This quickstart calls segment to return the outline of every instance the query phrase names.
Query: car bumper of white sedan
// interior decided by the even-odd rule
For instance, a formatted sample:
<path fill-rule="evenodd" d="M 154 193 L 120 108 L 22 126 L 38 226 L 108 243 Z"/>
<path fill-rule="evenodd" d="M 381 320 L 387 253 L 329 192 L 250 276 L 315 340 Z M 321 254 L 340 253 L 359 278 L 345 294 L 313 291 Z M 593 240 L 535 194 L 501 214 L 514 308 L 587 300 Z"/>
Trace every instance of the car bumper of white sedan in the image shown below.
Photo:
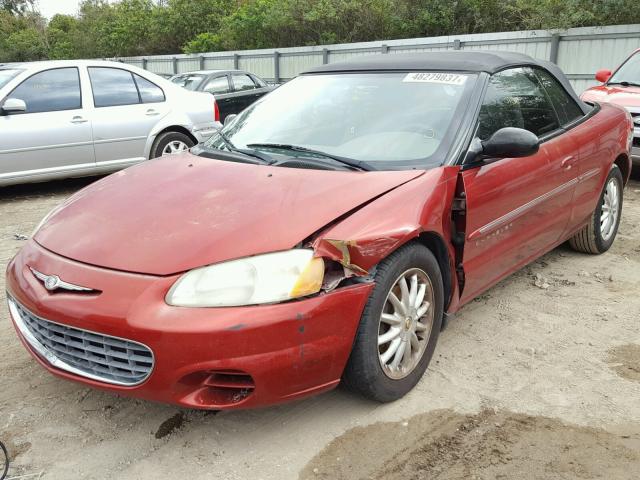
<path fill-rule="evenodd" d="M 205 141 L 211 137 L 215 132 L 222 128 L 223 125 L 217 121 L 215 122 L 209 122 L 205 124 L 200 124 L 194 125 L 191 129 L 191 133 L 195 136 L 199 143 Z"/>

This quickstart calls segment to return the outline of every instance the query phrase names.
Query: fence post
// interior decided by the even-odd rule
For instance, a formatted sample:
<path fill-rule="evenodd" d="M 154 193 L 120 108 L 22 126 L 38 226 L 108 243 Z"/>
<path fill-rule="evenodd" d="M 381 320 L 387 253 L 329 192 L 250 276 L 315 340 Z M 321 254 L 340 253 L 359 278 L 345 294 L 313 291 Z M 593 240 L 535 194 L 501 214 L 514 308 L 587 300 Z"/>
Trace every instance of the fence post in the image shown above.
<path fill-rule="evenodd" d="M 460 50 L 461 48 L 461 41 L 459 39 L 455 39 L 453 43 L 453 46 L 454 50 Z"/>
<path fill-rule="evenodd" d="M 236 70 L 240 69 L 239 68 L 239 59 L 240 57 L 238 53 L 234 53 L 233 58 L 233 68 Z"/>
<path fill-rule="evenodd" d="M 327 48 L 323 48 L 322 51 L 322 63 L 324 64 L 328 64 L 328 60 L 329 52 Z"/>
<path fill-rule="evenodd" d="M 383 54 L 387 54 L 389 51 L 389 46 L 385 44 L 381 45 L 381 53 Z"/>
<path fill-rule="evenodd" d="M 558 60 L 559 46 L 561 39 L 561 37 L 559 33 L 554 33 L 551 38 L 551 42 L 549 60 L 554 63 L 557 64 Z"/>
<path fill-rule="evenodd" d="M 200 55 L 199 60 L 199 66 L 200 70 L 204 70 L 205 66 L 205 59 L 204 55 Z"/>
<path fill-rule="evenodd" d="M 143 57 L 142 62 L 142 68 L 145 70 L 147 70 L 147 58 L 145 57 Z"/>
<path fill-rule="evenodd" d="M 280 52 L 276 51 L 275 50 L 273 54 L 274 68 L 274 82 L 279 84 L 280 82 L 280 64 L 279 60 L 280 56 Z"/>
<path fill-rule="evenodd" d="M 172 57 L 172 70 L 174 75 L 178 73 L 177 57 Z"/>

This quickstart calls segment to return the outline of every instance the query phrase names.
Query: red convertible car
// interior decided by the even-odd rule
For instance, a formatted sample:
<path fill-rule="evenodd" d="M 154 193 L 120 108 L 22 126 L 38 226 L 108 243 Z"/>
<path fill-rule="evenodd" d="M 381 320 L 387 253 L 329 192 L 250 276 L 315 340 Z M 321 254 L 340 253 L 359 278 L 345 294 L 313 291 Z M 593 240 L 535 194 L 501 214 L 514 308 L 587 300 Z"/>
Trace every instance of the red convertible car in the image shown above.
<path fill-rule="evenodd" d="M 183 154 L 150 161 L 104 178 L 80 191 L 50 213 L 7 268 L 8 305 L 20 339 L 40 364 L 57 376 L 121 394 L 197 408 L 220 409 L 252 407 L 288 401 L 328 390 L 341 383 L 369 398 L 386 403 L 409 392 L 427 369 L 445 319 L 487 288 L 566 240 L 578 251 L 597 255 L 608 250 L 615 238 L 622 209 L 622 191 L 630 172 L 631 117 L 620 106 L 586 104 L 578 99 L 558 67 L 519 54 L 450 52 L 379 56 L 312 69 L 252 104 L 209 141 Z"/>
<path fill-rule="evenodd" d="M 635 166 L 640 166 L 640 48 L 631 54 L 613 73 L 609 70 L 599 70 L 596 74 L 596 79 L 603 83 L 584 91 L 581 97 L 584 101 L 617 104 L 627 109 L 632 116 L 635 124 L 635 130 L 631 155 L 632 161 Z"/>

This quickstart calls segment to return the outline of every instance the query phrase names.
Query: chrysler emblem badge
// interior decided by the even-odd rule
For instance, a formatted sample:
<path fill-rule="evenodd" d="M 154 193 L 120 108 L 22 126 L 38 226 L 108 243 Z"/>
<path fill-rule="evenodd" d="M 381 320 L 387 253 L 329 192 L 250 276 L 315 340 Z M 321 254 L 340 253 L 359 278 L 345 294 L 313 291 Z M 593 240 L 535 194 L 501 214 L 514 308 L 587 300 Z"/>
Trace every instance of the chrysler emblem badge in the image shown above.
<path fill-rule="evenodd" d="M 34 276 L 43 283 L 44 287 L 49 291 L 54 291 L 60 289 L 72 291 L 90 292 L 95 290 L 93 289 L 70 283 L 61 280 L 59 276 L 55 275 L 49 275 L 41 272 L 31 267 L 29 267 Z"/>
<path fill-rule="evenodd" d="M 44 285 L 46 289 L 51 291 L 57 289 L 60 283 L 60 279 L 58 276 L 54 275 L 50 275 L 45 277 L 44 281 Z"/>

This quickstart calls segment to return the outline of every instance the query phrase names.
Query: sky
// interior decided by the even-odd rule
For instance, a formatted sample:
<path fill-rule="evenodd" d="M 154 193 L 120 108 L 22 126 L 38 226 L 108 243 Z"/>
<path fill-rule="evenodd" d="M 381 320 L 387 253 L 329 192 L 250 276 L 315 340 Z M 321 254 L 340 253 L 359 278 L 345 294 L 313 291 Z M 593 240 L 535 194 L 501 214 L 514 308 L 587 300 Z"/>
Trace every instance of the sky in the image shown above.
<path fill-rule="evenodd" d="M 78 8 L 79 0 L 38 0 L 37 3 L 41 14 L 48 19 L 49 19 L 58 13 L 63 14 L 76 15 Z"/>

